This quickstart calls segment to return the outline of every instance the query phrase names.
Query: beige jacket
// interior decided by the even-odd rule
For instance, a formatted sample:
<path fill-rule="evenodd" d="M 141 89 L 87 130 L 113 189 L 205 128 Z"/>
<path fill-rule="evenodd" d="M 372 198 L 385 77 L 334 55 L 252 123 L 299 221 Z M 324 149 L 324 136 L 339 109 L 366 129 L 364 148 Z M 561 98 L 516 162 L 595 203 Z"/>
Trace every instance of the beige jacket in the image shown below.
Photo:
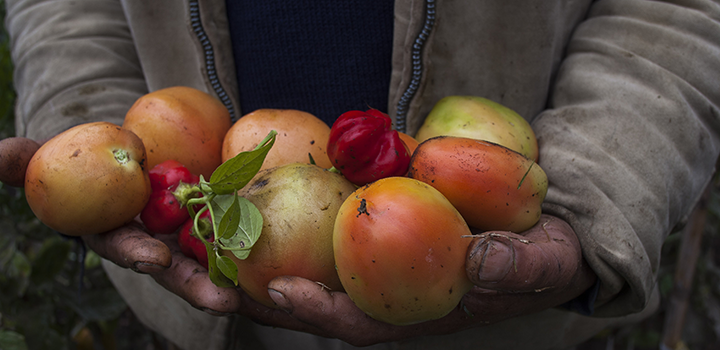
<path fill-rule="evenodd" d="M 713 174 L 720 147 L 720 3 L 716 0 L 669 0 L 660 2 L 640 0 L 506 0 L 502 1 L 442 0 L 396 0 L 394 49 L 388 111 L 412 135 L 435 102 L 443 96 L 465 94 L 484 96 L 514 109 L 532 123 L 540 141 L 540 164 L 549 176 L 550 186 L 544 209 L 567 220 L 579 235 L 585 257 L 601 280 L 595 315 L 590 318 L 557 309 L 445 337 L 432 337 L 381 346 L 403 348 L 431 348 L 436 344 L 521 349 L 523 340 L 532 339 L 529 349 L 562 348 L 589 336 L 621 317 L 651 309 L 662 242 L 689 212 Z M 141 94 L 167 86 L 186 85 L 214 93 L 233 111 L 238 111 L 237 87 L 223 0 L 72 1 L 6 0 L 18 98 L 16 112 L 17 134 L 41 140 L 76 124 L 101 119 L 121 123 L 127 109 Z M 232 327 L 245 320 L 210 317 L 169 296 L 157 299 L 163 292 L 146 277 L 106 264 L 109 273 L 131 306 L 149 326 L 194 349 L 192 332 L 180 331 L 188 318 L 202 319 L 210 327 L 228 329 L 215 339 L 218 348 L 237 345 Z M 177 316 L 177 325 L 154 320 L 164 312 Z M 259 333 L 284 332 L 255 325 Z M 153 300 L 164 301 L 146 313 Z"/>

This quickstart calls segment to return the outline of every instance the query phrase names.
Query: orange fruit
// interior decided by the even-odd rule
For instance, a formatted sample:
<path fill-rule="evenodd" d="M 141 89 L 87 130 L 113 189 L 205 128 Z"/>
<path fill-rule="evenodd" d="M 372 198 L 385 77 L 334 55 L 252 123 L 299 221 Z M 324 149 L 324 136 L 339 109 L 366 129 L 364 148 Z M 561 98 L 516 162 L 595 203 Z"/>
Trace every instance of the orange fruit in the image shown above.
<path fill-rule="evenodd" d="M 230 128 L 225 137 L 222 150 L 222 161 L 226 161 L 241 152 L 253 150 L 273 129 L 278 132 L 276 139 L 263 164 L 262 169 L 293 163 L 310 163 L 310 153 L 316 165 L 329 169 L 332 165 L 327 155 L 326 149 L 331 128 L 324 122 L 310 113 L 291 109 L 260 109 L 243 116 Z"/>
<path fill-rule="evenodd" d="M 398 132 L 400 138 L 407 147 L 409 153 L 412 157 L 412 155 L 417 147 L 418 147 L 419 143 L 416 139 L 409 135 L 402 132 Z"/>
<path fill-rule="evenodd" d="M 221 155 L 223 140 L 232 123 L 228 110 L 218 99 L 207 93 L 190 87 L 176 86 L 151 92 L 139 98 L 126 114 L 123 126 L 137 134 L 144 142 L 147 152 L 149 169 L 166 160 L 173 159 L 185 165 L 193 174 L 202 175 L 207 179 L 222 162 Z"/>
<path fill-rule="evenodd" d="M 458 211 L 439 191 L 427 184 L 405 177 L 386 177 L 359 188 L 344 201 L 337 214 L 333 229 L 333 250 L 337 272 L 344 290 L 357 306 L 371 317 L 395 325 L 408 325 L 443 317 L 457 307 L 461 299 L 473 286 L 465 269 L 466 253 L 471 240 L 464 237 L 471 235 L 471 231 Z"/>
<path fill-rule="evenodd" d="M 28 164 L 25 180 L 25 191 L 27 202 L 40 221 L 51 228 L 67 235 L 76 236 L 101 233 L 121 226 L 130 221 L 142 211 L 150 196 L 151 188 L 146 165 L 146 155 L 143 143 L 134 133 L 117 125 L 106 122 L 95 122 L 76 126 L 54 137 L 40 147 Z"/>

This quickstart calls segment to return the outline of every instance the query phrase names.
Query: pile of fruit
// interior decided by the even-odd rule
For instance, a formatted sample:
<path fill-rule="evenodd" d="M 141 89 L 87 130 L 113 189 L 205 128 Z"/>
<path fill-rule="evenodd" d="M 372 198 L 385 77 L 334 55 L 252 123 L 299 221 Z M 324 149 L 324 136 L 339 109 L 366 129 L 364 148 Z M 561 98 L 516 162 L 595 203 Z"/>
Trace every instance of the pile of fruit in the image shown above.
<path fill-rule="evenodd" d="M 472 237 L 471 229 L 522 232 L 538 222 L 547 188 L 547 177 L 537 163 L 538 145 L 529 123 L 508 108 L 479 97 L 450 96 L 438 102 L 415 137 L 393 130 L 391 118 L 377 110 L 346 112 L 330 127 L 311 114 L 295 110 L 262 109 L 246 115 L 231 126 L 227 110 L 218 100 L 203 92 L 185 87 L 173 87 L 150 93 L 140 98 L 129 110 L 122 126 L 101 122 L 82 124 L 54 137 L 39 148 L 28 165 L 25 183 L 27 200 L 38 218 L 49 227 L 68 235 L 96 234 L 115 229 L 133 220 L 140 220 L 151 235 L 176 234 L 183 253 L 205 265 L 212 281 L 219 286 L 239 286 L 261 304 L 276 307 L 266 291 L 269 281 L 278 276 L 293 275 L 310 279 L 330 289 L 345 291 L 357 306 L 373 318 L 393 324 L 411 324 L 442 317 L 455 308 L 472 286 L 465 271 L 466 253 Z"/>

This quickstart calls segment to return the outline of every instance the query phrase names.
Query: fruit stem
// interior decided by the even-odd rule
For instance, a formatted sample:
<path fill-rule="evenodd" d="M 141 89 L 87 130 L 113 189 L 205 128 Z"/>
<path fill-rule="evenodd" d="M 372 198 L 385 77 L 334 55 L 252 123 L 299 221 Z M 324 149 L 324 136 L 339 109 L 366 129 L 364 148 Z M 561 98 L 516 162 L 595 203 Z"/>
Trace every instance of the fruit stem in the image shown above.
<path fill-rule="evenodd" d="M 201 234 L 199 224 L 200 217 L 203 212 L 207 210 L 209 210 L 209 205 L 206 205 L 198 211 L 198 212 L 193 218 L 193 232 L 195 232 L 200 240 L 206 245 L 209 244 L 205 238 L 203 234 Z M 189 205 L 188 208 L 192 207 L 193 206 Z M 211 211 L 211 217 L 212 215 L 212 209 Z"/>
<path fill-rule="evenodd" d="M 125 164 L 129 162 L 130 161 L 130 157 L 127 151 L 123 149 L 116 149 L 112 151 L 112 152 L 115 159 L 119 164 Z"/>
<path fill-rule="evenodd" d="M 197 197 L 197 193 L 201 193 L 201 188 L 197 185 L 189 184 L 182 182 L 180 182 L 177 187 L 173 192 L 173 194 L 178 200 L 181 204 L 181 207 L 187 205 L 188 205 L 189 201 Z"/>
<path fill-rule="evenodd" d="M 340 170 L 339 171 L 336 167 L 332 166 L 332 167 L 328 169 L 328 171 L 333 173 L 342 174 Z"/>
<path fill-rule="evenodd" d="M 203 196 L 189 199 L 185 204 L 188 209 L 190 216 L 194 218 L 199 216 L 204 210 L 202 209 L 207 209 L 211 200 L 215 197 L 215 193 L 210 193 Z M 203 207 L 200 211 L 196 213 L 194 209 L 195 205 L 200 205 Z M 212 209 L 211 212 L 212 215 Z"/>

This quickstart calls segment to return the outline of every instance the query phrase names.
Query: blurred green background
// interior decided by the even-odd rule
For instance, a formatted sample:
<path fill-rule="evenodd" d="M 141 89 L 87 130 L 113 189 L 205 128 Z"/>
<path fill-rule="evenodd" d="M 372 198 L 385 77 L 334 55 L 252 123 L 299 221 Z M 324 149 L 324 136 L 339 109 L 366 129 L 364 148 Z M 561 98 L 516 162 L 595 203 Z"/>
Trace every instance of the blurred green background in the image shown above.
<path fill-rule="evenodd" d="M 100 258 L 92 252 L 87 252 L 80 241 L 65 238 L 47 228 L 36 219 L 26 203 L 23 190 L 0 184 L 0 350 L 125 349 L 171 349 L 175 347 L 140 324 L 111 285 L 100 266 Z M 720 186 L 714 185 L 707 201 L 707 216 L 693 282 L 681 342 L 676 349 L 708 350 L 720 349 L 720 221 Z M 577 349 L 583 350 L 638 349 L 659 349 L 671 296 L 682 234 L 674 234 L 669 237 L 663 249 L 663 258 L 658 281 L 663 300 L 660 311 L 643 323 L 620 329 L 608 329 Z M 9 53 L 9 41 L 4 28 L 5 9 L 4 1 L 0 0 L 0 17 L 3 21 L 0 33 L 0 139 L 14 136 L 12 65 Z"/>
<path fill-rule="evenodd" d="M 107 278 L 100 264 L 100 258 L 91 251 L 86 251 L 81 241 L 65 238 L 49 229 L 37 220 L 26 203 L 23 190 L 0 183 L 0 350 L 46 349 L 51 350 L 76 349 L 166 349 L 172 346 L 163 341 L 159 336 L 144 328 L 135 318 Z M 0 139 L 15 136 L 13 108 L 15 97 L 12 81 L 12 64 L 9 52 L 9 41 L 4 27 L 5 11 L 4 0 L 0 0 L 0 95 Z"/>

